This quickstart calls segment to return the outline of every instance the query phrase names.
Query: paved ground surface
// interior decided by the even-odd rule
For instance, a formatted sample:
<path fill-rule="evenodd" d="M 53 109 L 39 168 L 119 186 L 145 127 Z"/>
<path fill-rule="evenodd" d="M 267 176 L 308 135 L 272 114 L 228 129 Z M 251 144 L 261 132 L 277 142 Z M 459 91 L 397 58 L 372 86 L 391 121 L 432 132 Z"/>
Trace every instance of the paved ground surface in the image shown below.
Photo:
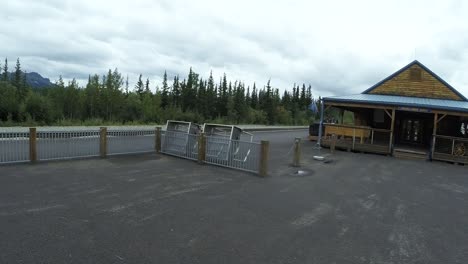
<path fill-rule="evenodd" d="M 257 133 L 257 137 L 271 140 L 271 177 L 263 178 L 218 167 L 198 165 L 194 162 L 166 156 L 154 155 L 121 156 L 103 160 L 95 159 L 0 167 L 0 263 L 328 263 L 468 263 L 468 167 L 444 163 L 401 160 L 384 156 L 338 152 L 326 163 L 311 160 L 313 155 L 318 153 L 310 142 L 304 142 L 304 175 L 293 174 L 297 169 L 289 167 L 290 157 L 289 151 L 294 137 L 306 135 L 306 131 L 299 132 Z"/>

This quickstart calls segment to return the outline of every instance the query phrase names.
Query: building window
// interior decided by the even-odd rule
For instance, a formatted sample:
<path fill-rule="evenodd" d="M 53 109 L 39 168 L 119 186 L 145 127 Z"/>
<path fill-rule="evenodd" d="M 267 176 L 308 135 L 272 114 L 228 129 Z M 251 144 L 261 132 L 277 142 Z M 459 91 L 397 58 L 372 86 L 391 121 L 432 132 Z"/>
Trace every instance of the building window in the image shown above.
<path fill-rule="evenodd" d="M 417 68 L 412 68 L 410 71 L 410 80 L 413 81 L 421 81 L 422 79 L 422 73 L 421 69 Z"/>

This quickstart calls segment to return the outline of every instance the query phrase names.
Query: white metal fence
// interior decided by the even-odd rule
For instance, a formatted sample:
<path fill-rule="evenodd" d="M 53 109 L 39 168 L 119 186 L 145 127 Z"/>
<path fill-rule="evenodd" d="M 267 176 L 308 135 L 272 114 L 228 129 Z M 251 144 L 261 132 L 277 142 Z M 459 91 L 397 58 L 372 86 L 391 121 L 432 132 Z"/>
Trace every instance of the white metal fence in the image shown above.
<path fill-rule="evenodd" d="M 187 133 L 171 131 L 166 131 L 162 137 L 162 145 L 161 152 L 165 154 L 176 156 L 192 160 L 198 160 L 198 139 L 197 135 Z"/>
<path fill-rule="evenodd" d="M 208 137 L 180 132 L 165 131 L 159 138 L 155 129 L 99 129 L 95 128 L 81 129 L 62 129 L 56 130 L 46 129 L 28 130 L 22 128 L 17 131 L 11 130 L 0 130 L 0 164 L 25 162 L 38 160 L 42 161 L 94 157 L 112 155 L 155 152 L 159 145 L 162 153 L 193 160 L 197 160 L 211 164 L 261 174 L 261 156 L 262 148 L 260 143 L 235 140 L 231 140 L 226 137 L 212 136 Z"/>
<path fill-rule="evenodd" d="M 37 128 L 36 133 L 30 134 L 29 128 L 20 127 L 18 128 L 0 128 L 0 164 L 25 162 L 38 160 L 39 161 L 71 159 L 102 156 L 103 151 L 107 155 L 112 155 L 138 153 L 143 153 L 155 151 L 155 128 L 143 127 L 115 127 L 108 129 L 105 135 L 106 139 L 105 150 L 101 149 L 103 145 L 101 136 L 100 129 L 96 127 L 56 127 L 52 129 L 49 127 Z M 31 142 L 35 142 L 33 151 L 34 155 L 31 152 Z"/>
<path fill-rule="evenodd" d="M 129 154 L 151 152 L 155 152 L 155 129 L 137 130 L 129 130 L 131 129 L 121 130 L 114 129 L 110 130 L 107 130 L 107 154 L 110 155 Z"/>
<path fill-rule="evenodd" d="M 251 172 L 258 173 L 260 166 L 260 157 L 261 143 L 233 140 L 226 137 L 213 136 L 205 137 L 204 141 L 200 140 L 201 135 L 192 134 L 180 132 L 166 131 L 162 139 L 162 153 L 180 157 L 192 160 L 199 160 L 200 150 L 204 149 L 205 153 L 203 162 L 214 165 L 226 167 Z M 204 148 L 199 146 L 200 142 L 205 142 Z"/>
<path fill-rule="evenodd" d="M 100 138 L 99 130 L 94 129 L 90 130 L 64 131 L 51 131 L 47 130 L 45 131 L 37 130 L 37 160 L 52 160 L 67 159 L 91 157 L 99 156 L 100 152 L 99 146 Z"/>
<path fill-rule="evenodd" d="M 0 131 L 0 164 L 14 163 L 21 162 L 29 162 L 29 132 L 23 131 Z"/>
<path fill-rule="evenodd" d="M 258 172 L 260 164 L 260 155 L 261 147 L 260 143 L 226 139 L 221 137 L 206 137 L 206 163 L 251 172 Z"/>

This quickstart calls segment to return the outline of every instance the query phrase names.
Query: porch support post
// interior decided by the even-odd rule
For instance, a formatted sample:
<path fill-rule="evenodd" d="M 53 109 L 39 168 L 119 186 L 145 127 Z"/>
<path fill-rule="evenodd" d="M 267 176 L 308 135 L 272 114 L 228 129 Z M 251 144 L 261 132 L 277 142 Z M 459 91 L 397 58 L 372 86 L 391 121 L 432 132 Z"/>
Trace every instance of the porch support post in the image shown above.
<path fill-rule="evenodd" d="M 395 109 L 392 109 L 391 122 L 390 134 L 389 151 L 392 156 L 393 153 L 393 146 L 394 132 L 395 116 Z"/>
<path fill-rule="evenodd" d="M 319 130 L 317 144 L 317 146 L 320 150 L 321 146 L 322 133 L 323 127 L 324 109 L 324 102 L 322 98 L 321 103 L 320 117 Z"/>
<path fill-rule="evenodd" d="M 341 124 L 344 124 L 344 112 L 345 110 L 344 109 L 340 109 L 341 120 Z"/>
<path fill-rule="evenodd" d="M 432 161 L 435 149 L 436 138 L 437 130 L 437 125 L 440 120 L 444 117 L 445 117 L 445 115 L 440 119 L 438 119 L 438 113 L 434 113 L 434 124 L 433 129 L 432 142 L 431 147 L 430 158 Z"/>

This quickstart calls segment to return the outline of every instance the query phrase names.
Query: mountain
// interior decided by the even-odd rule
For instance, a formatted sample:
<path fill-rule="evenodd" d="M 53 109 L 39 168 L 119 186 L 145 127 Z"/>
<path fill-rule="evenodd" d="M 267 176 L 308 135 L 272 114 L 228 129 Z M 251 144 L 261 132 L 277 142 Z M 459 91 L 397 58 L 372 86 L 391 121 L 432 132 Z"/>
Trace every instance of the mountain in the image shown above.
<path fill-rule="evenodd" d="M 50 79 L 42 77 L 41 75 L 35 72 L 29 72 L 31 73 L 26 73 L 26 80 L 29 85 L 33 88 L 41 88 L 48 87 L 53 85 L 54 84 L 50 82 Z"/>
<path fill-rule="evenodd" d="M 55 85 L 54 84 L 50 82 L 50 79 L 42 77 L 39 73 L 33 72 L 27 72 L 26 75 L 26 80 L 29 85 L 34 89 L 35 88 L 39 89 L 51 86 Z M 14 77 L 14 73 L 10 72 L 9 74 L 10 80 Z"/>

